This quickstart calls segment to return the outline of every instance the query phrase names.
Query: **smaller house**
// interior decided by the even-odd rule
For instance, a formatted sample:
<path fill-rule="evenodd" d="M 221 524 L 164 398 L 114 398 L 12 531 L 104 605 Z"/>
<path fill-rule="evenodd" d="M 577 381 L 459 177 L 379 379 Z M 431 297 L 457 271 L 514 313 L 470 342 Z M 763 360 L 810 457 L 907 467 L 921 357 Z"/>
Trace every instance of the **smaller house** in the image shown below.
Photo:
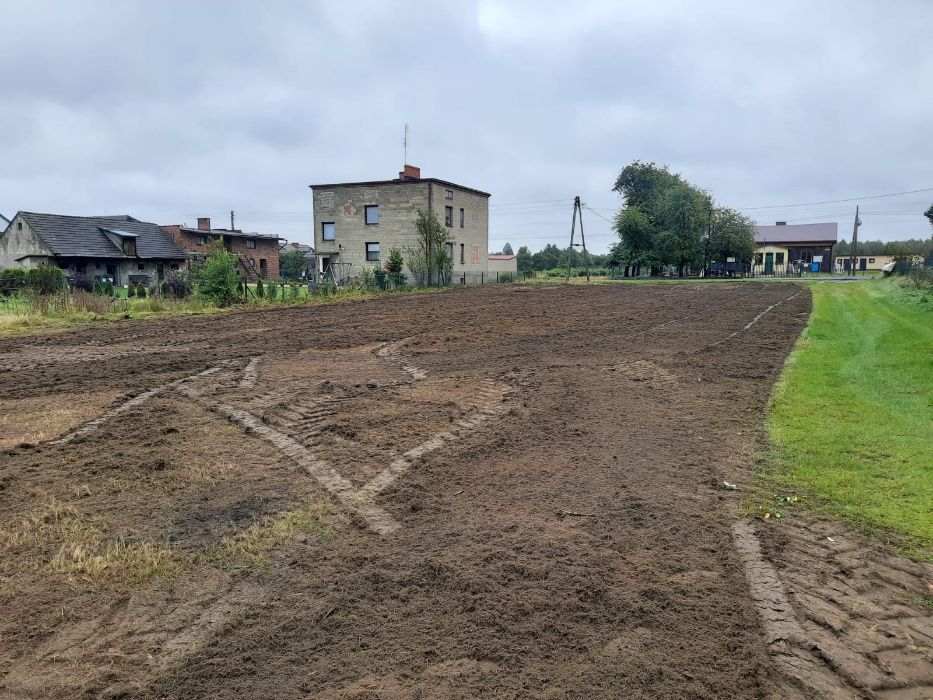
<path fill-rule="evenodd" d="M 280 250 L 280 254 L 297 251 L 302 253 L 304 260 L 304 269 L 300 276 L 303 277 L 317 271 L 317 257 L 314 248 L 307 244 L 296 242 L 292 242 Z"/>
<path fill-rule="evenodd" d="M 88 217 L 22 212 L 17 213 L 0 237 L 0 268 L 13 267 L 29 268 L 51 264 L 62 269 L 73 279 L 84 277 L 90 281 L 108 279 L 117 285 L 146 284 L 162 281 L 171 270 L 178 270 L 185 265 L 185 253 L 174 245 L 171 238 L 156 224 L 140 221 L 127 215 Z"/>
<path fill-rule="evenodd" d="M 505 273 L 509 273 L 516 277 L 518 271 L 517 264 L 517 255 L 499 254 L 488 254 L 488 271 L 490 279 L 494 279 L 498 276 Z"/>
<path fill-rule="evenodd" d="M 781 220 L 772 225 L 757 226 L 755 238 L 754 271 L 760 273 L 782 272 L 793 267 L 813 270 L 815 265 L 819 272 L 832 272 L 833 258 L 832 250 L 837 241 L 838 224 L 834 222 L 788 225 Z"/>
<path fill-rule="evenodd" d="M 264 234 L 233 229 L 212 228 L 209 216 L 197 219 L 197 228 L 192 228 L 182 225 L 164 225 L 160 227 L 171 236 L 176 246 L 186 252 L 189 261 L 196 265 L 209 254 L 211 245 L 216 241 L 220 241 L 224 249 L 238 256 L 238 266 L 242 275 L 248 279 L 265 278 L 278 278 L 280 274 L 279 263 L 280 242 L 285 240 L 274 234 Z"/>
<path fill-rule="evenodd" d="M 895 262 L 895 257 L 890 255 L 872 254 L 860 254 L 855 256 L 855 270 L 862 271 L 880 271 L 884 265 Z M 835 271 L 841 272 L 850 270 L 852 256 L 848 255 L 842 256 L 837 255 L 835 259 Z M 908 262 L 915 265 L 922 263 L 923 257 L 918 255 L 909 257 Z"/>

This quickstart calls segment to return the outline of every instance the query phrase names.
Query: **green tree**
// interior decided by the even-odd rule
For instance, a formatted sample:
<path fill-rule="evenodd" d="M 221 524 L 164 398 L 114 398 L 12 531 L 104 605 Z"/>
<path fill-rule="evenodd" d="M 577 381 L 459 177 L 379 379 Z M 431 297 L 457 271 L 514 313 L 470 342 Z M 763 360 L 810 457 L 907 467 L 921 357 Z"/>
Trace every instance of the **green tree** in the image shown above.
<path fill-rule="evenodd" d="M 709 242 L 709 260 L 713 261 L 724 262 L 727 258 L 732 257 L 741 262 L 748 262 L 752 260 L 755 248 L 754 238 L 756 229 L 754 222 L 748 217 L 732 209 L 723 207 L 717 207 L 713 209 L 712 220 L 712 230 Z"/>
<path fill-rule="evenodd" d="M 517 262 L 518 270 L 523 272 L 533 270 L 533 257 L 528 247 L 526 246 L 521 246 L 518 251 L 517 256 Z"/>
<path fill-rule="evenodd" d="M 931 226 L 933 226 L 933 204 L 931 204 L 929 208 L 925 211 L 924 215 L 928 220 Z"/>
<path fill-rule="evenodd" d="M 397 247 L 393 247 L 389 249 L 386 262 L 384 266 L 385 271 L 391 282 L 397 287 L 402 287 L 405 283 L 405 275 L 403 274 L 404 262 L 402 251 Z"/>
<path fill-rule="evenodd" d="M 418 210 L 416 222 L 418 245 L 407 248 L 408 266 L 419 285 L 449 284 L 453 263 L 448 247 L 452 242 L 449 231 L 441 225 L 435 213 Z"/>
<path fill-rule="evenodd" d="M 506 242 L 502 248 L 501 253 L 501 254 L 508 255 L 514 255 L 513 250 L 510 244 L 511 243 Z"/>
<path fill-rule="evenodd" d="M 222 246 L 215 244 L 211 252 L 195 274 L 194 279 L 196 289 L 199 296 L 212 303 L 219 306 L 226 306 L 232 304 L 236 299 L 239 286 L 239 276 L 237 272 L 237 256 L 224 250 Z"/>
<path fill-rule="evenodd" d="M 306 267 L 304 252 L 300 250 L 295 249 L 280 254 L 280 270 L 282 275 L 287 278 L 296 279 L 301 277 Z"/>

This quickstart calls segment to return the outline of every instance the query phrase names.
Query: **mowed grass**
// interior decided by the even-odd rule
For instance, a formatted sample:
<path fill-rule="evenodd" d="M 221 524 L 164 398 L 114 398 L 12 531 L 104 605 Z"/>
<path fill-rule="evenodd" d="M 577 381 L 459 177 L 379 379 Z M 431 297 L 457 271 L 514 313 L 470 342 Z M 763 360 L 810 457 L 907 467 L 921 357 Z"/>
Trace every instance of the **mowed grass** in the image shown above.
<path fill-rule="evenodd" d="M 768 425 L 773 447 L 769 459 L 773 478 L 814 498 L 814 506 L 851 521 L 913 556 L 929 560 L 933 554 L 933 296 L 908 291 L 892 280 L 875 280 L 863 283 L 813 284 L 813 316 L 775 391 Z"/>

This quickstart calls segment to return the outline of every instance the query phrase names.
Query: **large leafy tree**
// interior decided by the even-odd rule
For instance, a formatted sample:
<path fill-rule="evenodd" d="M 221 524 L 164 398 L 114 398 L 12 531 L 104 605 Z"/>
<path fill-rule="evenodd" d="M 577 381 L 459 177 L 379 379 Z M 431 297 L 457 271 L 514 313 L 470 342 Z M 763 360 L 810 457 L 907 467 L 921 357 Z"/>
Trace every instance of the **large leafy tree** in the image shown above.
<path fill-rule="evenodd" d="M 521 246 L 518 251 L 517 256 L 517 265 L 519 271 L 529 271 L 533 269 L 533 256 L 527 246 Z"/>
<path fill-rule="evenodd" d="M 679 174 L 671 173 L 667 166 L 635 161 L 620 172 L 613 188 L 622 197 L 625 206 L 616 217 L 615 228 L 620 237 L 620 245 L 613 249 L 614 260 L 631 268 L 633 274 L 639 274 L 643 265 L 649 266 L 654 275 L 665 265 L 675 265 L 682 272 L 700 260 L 703 234 L 710 218 L 710 199 L 708 194 L 683 179 Z"/>
<path fill-rule="evenodd" d="M 418 210 L 416 225 L 418 244 L 407 249 L 408 267 L 420 285 L 449 284 L 453 262 L 447 246 L 452 242 L 448 228 L 442 226 L 435 213 Z"/>
<path fill-rule="evenodd" d="M 510 244 L 511 243 L 506 242 L 502 249 L 501 253 L 505 255 L 513 255 L 513 249 Z"/>
<path fill-rule="evenodd" d="M 755 233 L 755 224 L 750 218 L 732 209 L 724 207 L 715 207 L 712 213 L 712 222 L 708 248 L 709 260 L 723 262 L 732 257 L 741 262 L 748 262 L 752 259 L 755 247 L 754 237 Z"/>

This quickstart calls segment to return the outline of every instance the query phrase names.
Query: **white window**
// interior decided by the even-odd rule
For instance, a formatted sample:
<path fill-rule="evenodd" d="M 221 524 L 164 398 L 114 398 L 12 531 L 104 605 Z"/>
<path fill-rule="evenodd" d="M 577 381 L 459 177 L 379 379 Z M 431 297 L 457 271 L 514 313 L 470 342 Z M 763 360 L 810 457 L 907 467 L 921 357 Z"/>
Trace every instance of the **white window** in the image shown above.
<path fill-rule="evenodd" d="M 378 225 L 380 217 L 378 205 L 365 205 L 365 225 Z"/>
<path fill-rule="evenodd" d="M 454 196 L 453 190 L 449 189 L 445 189 L 445 199 L 452 200 Z"/>
<path fill-rule="evenodd" d="M 336 228 L 334 222 L 322 222 L 322 239 L 325 241 L 335 241 L 336 235 Z"/>
<path fill-rule="evenodd" d="M 251 249 L 255 249 L 256 247 L 256 240 L 252 239 L 247 239 L 246 242 L 246 248 Z"/>
<path fill-rule="evenodd" d="M 366 250 L 366 262 L 378 262 L 380 258 L 379 255 L 379 242 L 368 242 L 365 244 Z"/>

